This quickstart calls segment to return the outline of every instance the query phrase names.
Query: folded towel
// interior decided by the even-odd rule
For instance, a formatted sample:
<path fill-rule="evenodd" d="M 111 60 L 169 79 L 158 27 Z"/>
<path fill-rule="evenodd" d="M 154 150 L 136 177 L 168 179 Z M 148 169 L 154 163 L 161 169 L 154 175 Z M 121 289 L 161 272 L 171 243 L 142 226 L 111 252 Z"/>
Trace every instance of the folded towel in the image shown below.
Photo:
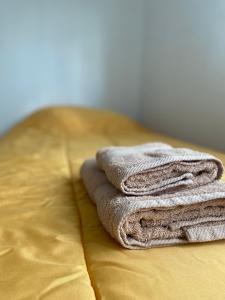
<path fill-rule="evenodd" d="M 174 148 L 166 144 L 158 143 L 150 143 L 131 147 L 112 147 L 104 148 L 98 151 L 96 157 L 97 163 L 100 168 L 105 171 L 107 178 L 113 185 L 124 193 L 130 195 L 145 195 L 150 194 L 155 195 L 162 192 L 171 192 L 196 187 L 210 183 L 221 178 L 223 171 L 223 165 L 220 160 L 209 154 L 195 151 L 183 148 Z"/>
<path fill-rule="evenodd" d="M 225 183 L 221 181 L 217 181 L 200 187 L 181 191 L 175 193 L 163 194 L 156 196 L 126 196 L 110 184 L 106 177 L 104 172 L 97 167 L 95 160 L 87 160 L 83 165 L 81 169 L 81 176 L 86 187 L 88 193 L 97 207 L 97 211 L 101 222 L 110 235 L 126 248 L 135 249 L 147 248 L 192 242 L 199 242 L 217 240 L 225 238 Z"/>

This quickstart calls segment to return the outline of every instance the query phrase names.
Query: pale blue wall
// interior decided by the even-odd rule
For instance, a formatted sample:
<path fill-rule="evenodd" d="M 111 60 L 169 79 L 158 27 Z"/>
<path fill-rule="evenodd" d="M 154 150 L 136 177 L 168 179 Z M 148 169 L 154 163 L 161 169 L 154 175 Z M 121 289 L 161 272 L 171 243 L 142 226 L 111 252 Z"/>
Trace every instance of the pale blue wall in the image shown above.
<path fill-rule="evenodd" d="M 184 139 L 225 150 L 224 130 L 225 126 L 225 0 L 156 0 L 6 0 L 0 0 L 0 134 L 16 121 L 33 110 L 45 105 L 69 103 L 80 105 L 107 107 L 138 118 L 151 127 Z"/>
<path fill-rule="evenodd" d="M 145 46 L 143 84 L 143 117 L 147 125 L 156 129 L 193 142 L 225 150 L 225 0 L 161 0 L 153 1 L 146 1 Z"/>
<path fill-rule="evenodd" d="M 143 19 L 143 1 L 129 0 L 18 0 L 0 0 L 0 132 L 2 132 L 20 118 L 34 109 L 46 105 L 68 103 L 83 105 L 109 107 L 135 117 L 139 114 L 140 89 Z"/>

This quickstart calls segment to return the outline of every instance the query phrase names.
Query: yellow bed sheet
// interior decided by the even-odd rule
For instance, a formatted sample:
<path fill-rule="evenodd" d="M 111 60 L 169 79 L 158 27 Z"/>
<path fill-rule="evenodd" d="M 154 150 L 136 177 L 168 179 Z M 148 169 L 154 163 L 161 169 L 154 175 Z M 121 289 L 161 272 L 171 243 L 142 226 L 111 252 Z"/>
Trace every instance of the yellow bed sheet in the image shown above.
<path fill-rule="evenodd" d="M 104 230 L 97 217 L 96 209 L 88 197 L 79 176 L 79 169 L 84 159 L 94 155 L 98 148 L 107 145 L 129 145 L 153 141 L 167 142 L 175 146 L 190 146 L 190 145 L 145 129 L 125 117 L 109 112 L 78 108 L 50 108 L 36 112 L 11 130 L 0 142 L 0 300 L 35 300 L 39 299 L 82 300 L 102 299 L 111 300 L 154 300 L 169 299 L 173 300 L 188 299 L 225 299 L 225 241 L 145 250 L 129 250 L 121 248 Z M 225 154 L 209 151 L 218 156 L 225 162 Z M 202 150 L 202 148 L 191 146 L 196 149 Z"/>

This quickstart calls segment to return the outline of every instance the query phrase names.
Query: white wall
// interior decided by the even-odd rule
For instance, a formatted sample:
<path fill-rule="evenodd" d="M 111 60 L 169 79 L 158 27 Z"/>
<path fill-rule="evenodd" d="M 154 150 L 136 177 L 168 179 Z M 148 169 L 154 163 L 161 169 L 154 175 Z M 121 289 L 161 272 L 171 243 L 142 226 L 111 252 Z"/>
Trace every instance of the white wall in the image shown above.
<path fill-rule="evenodd" d="M 145 45 L 143 85 L 143 116 L 146 123 L 151 127 L 184 139 L 225 150 L 225 0 L 169 0 L 146 1 Z"/>
<path fill-rule="evenodd" d="M 0 0 L 0 132 L 2 132 L 23 116 L 36 108 L 47 105 L 69 103 L 83 105 L 108 107 L 138 118 L 139 112 L 141 68 L 143 17 L 143 1 L 129 0 L 9 0 Z"/>
<path fill-rule="evenodd" d="M 224 130 L 225 126 L 225 0 L 199 0 L 79 0 L 0 0 L 0 134 L 16 121 L 33 110 L 43 106 L 57 104 L 71 104 L 108 107 L 144 121 L 147 126 L 184 139 L 225 150 Z"/>

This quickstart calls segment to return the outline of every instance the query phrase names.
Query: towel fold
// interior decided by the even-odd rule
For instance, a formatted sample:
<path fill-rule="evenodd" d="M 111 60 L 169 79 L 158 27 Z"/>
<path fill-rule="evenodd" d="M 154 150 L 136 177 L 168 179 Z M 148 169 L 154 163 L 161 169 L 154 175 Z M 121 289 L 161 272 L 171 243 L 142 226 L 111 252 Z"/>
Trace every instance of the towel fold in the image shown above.
<path fill-rule="evenodd" d="M 209 154 L 199 152 L 184 148 L 174 148 L 166 144 L 160 143 L 149 143 L 141 145 L 129 147 L 110 147 L 99 150 L 96 155 L 96 160 L 98 165 L 105 173 L 109 181 L 118 189 L 128 195 L 156 195 L 165 192 L 173 192 L 190 188 L 198 187 L 212 182 L 221 178 L 223 171 L 223 165 L 220 160 Z"/>
<path fill-rule="evenodd" d="M 165 193 L 155 196 L 149 195 L 141 196 L 126 196 L 113 186 L 107 179 L 104 172 L 97 167 L 95 160 L 87 160 L 83 165 L 81 169 L 81 176 L 89 195 L 96 205 L 100 221 L 113 238 L 126 248 L 135 249 L 140 249 L 192 242 L 200 242 L 225 239 L 225 183 L 221 181 L 217 181 L 206 185 L 191 189 L 177 191 L 176 193 Z M 202 157 L 197 152 L 196 157 Z"/>

